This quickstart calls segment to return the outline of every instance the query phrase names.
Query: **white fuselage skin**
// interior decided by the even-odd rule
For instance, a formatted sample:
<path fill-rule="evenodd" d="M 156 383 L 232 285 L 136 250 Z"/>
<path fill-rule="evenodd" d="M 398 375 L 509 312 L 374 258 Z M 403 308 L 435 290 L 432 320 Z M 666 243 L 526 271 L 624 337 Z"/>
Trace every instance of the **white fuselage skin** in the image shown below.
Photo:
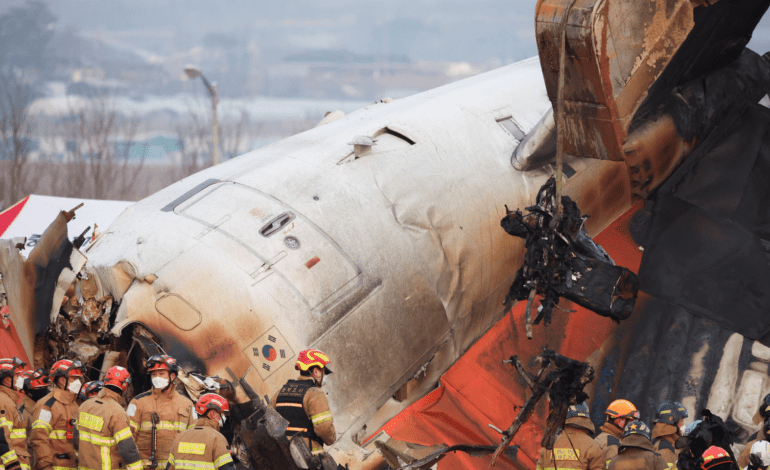
<path fill-rule="evenodd" d="M 195 174 L 129 207 L 89 249 L 87 271 L 96 275 L 102 294 L 111 293 L 120 303 L 114 333 L 133 323 L 142 323 L 164 341 L 166 349 L 185 365 L 232 380 L 248 372 L 247 379 L 260 395 L 272 395 L 286 380 L 296 375 L 293 364 L 299 351 L 311 347 L 325 351 L 333 360 L 325 385 L 338 433 L 346 443 L 362 441 L 405 407 L 431 390 L 442 373 L 506 312 L 502 302 L 523 259 L 523 241 L 507 235 L 500 226 L 505 204 L 512 210 L 532 205 L 537 190 L 553 172 L 552 167 L 524 173 L 514 169 L 509 159 L 519 141 L 497 121 L 509 118 L 527 133 L 550 107 L 538 60 L 531 59 L 407 98 L 378 104 Z M 565 179 L 565 190 L 591 218 L 587 224 L 589 233 L 596 234 L 632 204 L 625 164 L 572 157 L 567 162 L 576 173 Z M 351 143 L 357 136 L 376 136 L 370 153 L 355 159 Z"/>

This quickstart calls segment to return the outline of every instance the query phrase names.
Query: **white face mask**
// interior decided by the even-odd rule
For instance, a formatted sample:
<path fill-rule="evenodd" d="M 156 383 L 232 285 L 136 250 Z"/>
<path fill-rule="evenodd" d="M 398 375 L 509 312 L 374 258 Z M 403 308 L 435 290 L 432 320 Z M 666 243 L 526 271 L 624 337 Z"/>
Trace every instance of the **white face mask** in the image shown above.
<path fill-rule="evenodd" d="M 158 389 L 162 389 L 168 386 L 170 381 L 166 378 L 160 377 L 153 377 L 151 380 L 153 387 Z"/>
<path fill-rule="evenodd" d="M 226 416 L 224 416 L 220 415 L 220 418 L 219 423 L 220 427 L 223 427 L 226 421 Z"/>
<path fill-rule="evenodd" d="M 76 380 L 68 384 L 67 390 L 74 394 L 78 394 L 81 388 L 82 384 L 80 380 Z"/>
<path fill-rule="evenodd" d="M 17 390 L 21 390 L 23 389 L 24 381 L 25 379 L 22 377 L 18 377 L 16 380 L 15 387 Z"/>

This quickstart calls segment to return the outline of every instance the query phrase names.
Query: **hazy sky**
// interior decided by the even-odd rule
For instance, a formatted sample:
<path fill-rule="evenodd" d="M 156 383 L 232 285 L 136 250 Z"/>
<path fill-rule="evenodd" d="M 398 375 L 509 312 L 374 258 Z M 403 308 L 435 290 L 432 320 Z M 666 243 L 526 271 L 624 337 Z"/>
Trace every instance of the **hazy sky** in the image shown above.
<path fill-rule="evenodd" d="M 344 49 L 363 54 L 403 54 L 414 60 L 516 61 L 537 54 L 534 36 L 534 9 L 536 0 L 391 0 L 387 2 L 352 0 L 293 0 L 286 2 L 256 2 L 252 0 L 228 0 L 221 2 L 202 0 L 49 0 L 50 7 L 59 18 L 58 27 L 74 27 L 85 33 L 105 33 L 139 43 L 142 48 L 161 54 L 196 46 L 211 33 L 249 36 L 268 49 L 285 46 L 291 49 Z M 757 28 L 750 47 L 760 53 L 770 51 L 770 13 Z M 0 13 L 24 2 L 19 0 L 3 0 L 0 4 Z"/>

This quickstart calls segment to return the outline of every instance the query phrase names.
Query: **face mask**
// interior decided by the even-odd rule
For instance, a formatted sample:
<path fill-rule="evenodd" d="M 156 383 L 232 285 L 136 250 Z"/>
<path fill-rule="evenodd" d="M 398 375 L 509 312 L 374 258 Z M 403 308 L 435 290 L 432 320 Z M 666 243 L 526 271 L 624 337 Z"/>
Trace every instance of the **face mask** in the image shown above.
<path fill-rule="evenodd" d="M 165 378 L 161 377 L 155 377 L 151 379 L 154 388 L 163 389 L 169 385 L 169 380 Z"/>
<path fill-rule="evenodd" d="M 68 385 L 67 390 L 74 394 L 78 394 L 82 385 L 82 384 L 80 380 L 75 380 Z"/>
<path fill-rule="evenodd" d="M 22 390 L 23 388 L 24 383 L 24 379 L 23 377 L 19 377 L 16 379 L 15 388 L 18 390 Z"/>
<path fill-rule="evenodd" d="M 226 417 L 220 415 L 220 418 L 219 423 L 220 427 L 223 427 L 225 423 L 226 419 Z"/>

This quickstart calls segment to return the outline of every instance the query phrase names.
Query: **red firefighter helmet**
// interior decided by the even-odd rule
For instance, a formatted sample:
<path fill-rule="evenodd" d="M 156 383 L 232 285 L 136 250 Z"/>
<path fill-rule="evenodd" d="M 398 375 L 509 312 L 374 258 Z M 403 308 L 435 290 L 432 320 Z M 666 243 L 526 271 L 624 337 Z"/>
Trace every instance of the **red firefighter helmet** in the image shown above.
<path fill-rule="evenodd" d="M 59 377 L 70 377 L 83 376 L 83 364 L 79 361 L 74 361 L 67 359 L 63 359 L 56 362 L 52 367 L 50 373 L 50 378 L 54 380 Z"/>
<path fill-rule="evenodd" d="M 104 382 L 100 381 L 91 381 L 83 384 L 79 393 L 78 398 L 83 401 L 95 396 L 101 391 L 104 386 Z"/>
<path fill-rule="evenodd" d="M 127 387 L 131 382 L 130 373 L 124 368 L 120 366 L 114 366 L 109 369 L 104 377 L 104 386 L 110 385 L 118 388 L 122 391 L 125 391 Z"/>
<path fill-rule="evenodd" d="M 214 410 L 222 414 L 229 412 L 229 404 L 227 400 L 219 395 L 214 393 L 206 393 L 200 397 L 195 406 L 195 411 L 199 416 L 203 416 L 210 410 Z"/>
<path fill-rule="evenodd" d="M 327 375 L 333 373 L 327 366 L 332 362 L 327 355 L 321 351 L 316 349 L 308 349 L 300 352 L 297 361 L 295 365 L 295 369 L 300 371 L 307 372 L 313 367 L 318 367 L 325 371 Z"/>
<path fill-rule="evenodd" d="M 50 384 L 50 380 L 48 375 L 44 369 L 40 368 L 33 372 L 28 379 L 25 380 L 25 388 L 31 389 L 40 388 L 46 388 Z"/>
<path fill-rule="evenodd" d="M 174 373 L 178 374 L 179 367 L 176 361 L 173 357 L 166 355 L 153 355 L 147 360 L 146 365 L 146 371 L 148 374 L 156 370 L 166 370 L 170 373 Z"/>
<path fill-rule="evenodd" d="M 703 470 L 707 470 L 724 464 L 728 464 L 733 461 L 727 451 L 722 448 L 715 446 L 710 446 L 703 454 L 701 467 Z"/>
<path fill-rule="evenodd" d="M 16 373 L 17 369 L 21 369 L 27 364 L 15 356 L 13 359 L 7 358 L 0 359 L 0 380 L 6 377 L 14 377 Z"/>

